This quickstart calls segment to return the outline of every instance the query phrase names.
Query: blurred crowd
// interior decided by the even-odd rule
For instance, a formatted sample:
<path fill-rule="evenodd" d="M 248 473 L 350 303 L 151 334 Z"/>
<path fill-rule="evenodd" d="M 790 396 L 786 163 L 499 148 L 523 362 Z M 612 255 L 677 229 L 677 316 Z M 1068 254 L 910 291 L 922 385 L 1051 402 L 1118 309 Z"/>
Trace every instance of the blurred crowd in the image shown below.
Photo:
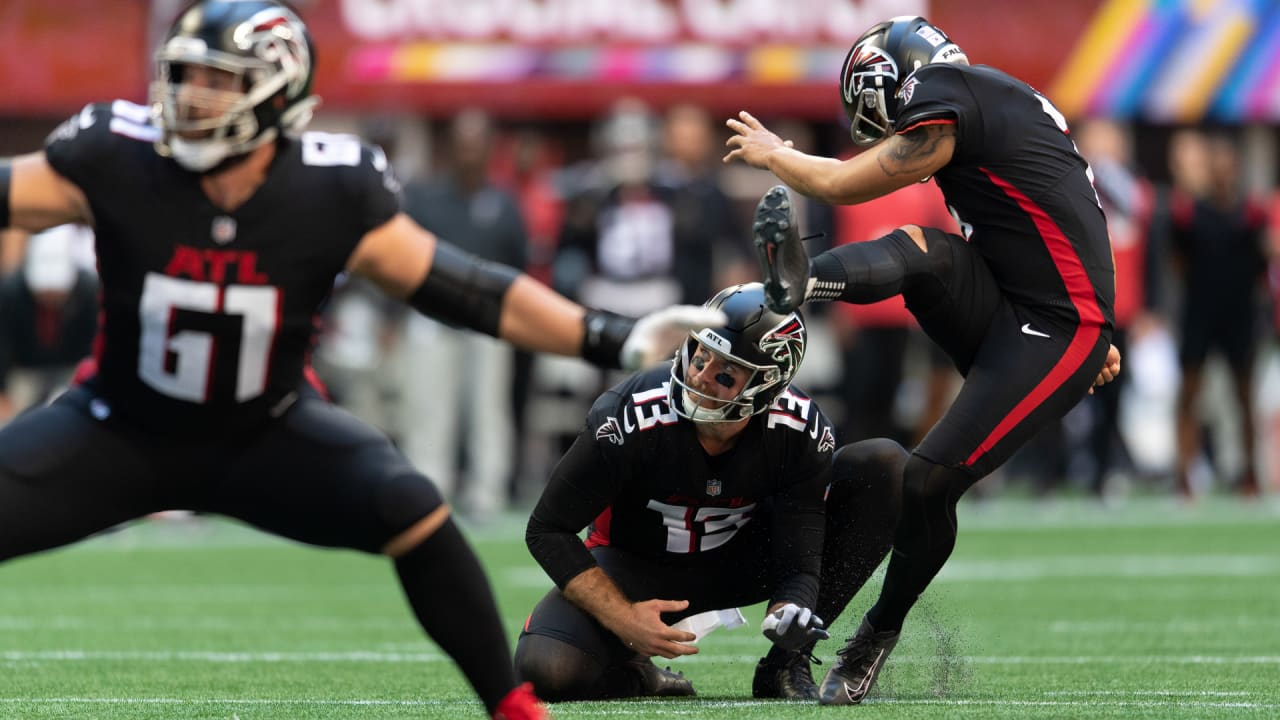
<path fill-rule="evenodd" d="M 1139 162 L 1133 128 L 1103 119 L 1075 122 L 1072 134 L 1092 168 L 1099 199 L 1106 210 L 1117 272 L 1116 341 L 1124 356 L 1121 380 L 1101 388 L 977 488 L 986 494 L 1020 486 L 1036 495 L 1071 492 L 1111 499 L 1133 492 L 1174 493 L 1189 500 L 1217 490 L 1251 497 L 1280 488 L 1280 458 L 1268 455 L 1280 442 L 1280 353 L 1275 353 L 1280 311 L 1280 191 L 1245 177 L 1243 138 L 1231 128 L 1163 129 L 1158 153 Z M 521 269 L 586 305 L 635 316 L 674 303 L 700 303 L 726 285 L 759 279 L 749 231 L 752 208 L 771 180 L 765 173 L 722 166 L 723 122 L 693 104 L 659 111 L 625 100 L 592 128 L 563 128 L 498 122 L 477 108 L 443 120 L 354 127 L 385 146 L 404 182 L 404 209 L 424 227 L 468 251 Z M 336 286 L 313 361 L 336 401 L 387 431 L 465 516 L 478 523 L 536 498 L 550 466 L 577 432 L 593 397 L 620 378 L 575 360 L 528 356 L 503 343 L 420 316 L 357 281 Z M 813 306 L 806 310 L 812 342 L 799 380 L 838 424 L 842 443 L 880 435 L 913 446 L 947 406 L 959 378 L 896 297 L 874 305 Z M 30 238 L 7 234 L 0 257 L 0 420 L 65 387 L 80 359 L 91 354 L 97 299 L 91 230 L 64 226 Z M 906 222 L 957 230 L 936 186 L 923 183 L 870 203 L 834 208 L 809 204 L 800 215 L 811 249 L 875 238 Z M 774 127 L 804 151 L 852 153 L 829 127 L 780 123 Z"/>

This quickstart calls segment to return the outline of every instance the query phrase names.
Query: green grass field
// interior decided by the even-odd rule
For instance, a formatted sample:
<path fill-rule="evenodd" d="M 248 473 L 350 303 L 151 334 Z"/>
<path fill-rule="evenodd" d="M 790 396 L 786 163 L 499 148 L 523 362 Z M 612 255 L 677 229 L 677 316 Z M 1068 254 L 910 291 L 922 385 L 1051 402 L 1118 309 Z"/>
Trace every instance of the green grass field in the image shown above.
<path fill-rule="evenodd" d="M 913 614 L 874 696 L 858 708 L 831 708 L 751 700 L 751 669 L 768 642 L 755 631 L 761 609 L 750 608 L 748 627 L 714 633 L 703 641 L 701 654 L 677 662 L 700 691 L 697 699 L 568 704 L 554 708 L 555 718 L 652 717 L 761 719 L 854 716 L 865 718 L 1280 718 L 1280 505 L 1216 499 L 1186 508 L 1170 500 L 1147 499 L 1108 509 L 1075 500 L 1044 504 L 1010 500 L 963 505 L 959 549 Z M 273 718 L 482 718 L 482 709 L 452 665 L 419 631 L 403 601 L 388 563 L 357 554 L 301 548 L 226 522 L 148 522 L 67 549 L 0 565 L 0 718 Z M 468 531 L 488 566 L 513 640 L 524 615 L 549 584 L 522 547 L 522 519 L 512 516 L 496 526 Z M 840 639 L 848 634 L 878 587 L 878 576 L 834 627 Z M 818 654 L 829 662 L 839 642 L 820 644 Z"/>

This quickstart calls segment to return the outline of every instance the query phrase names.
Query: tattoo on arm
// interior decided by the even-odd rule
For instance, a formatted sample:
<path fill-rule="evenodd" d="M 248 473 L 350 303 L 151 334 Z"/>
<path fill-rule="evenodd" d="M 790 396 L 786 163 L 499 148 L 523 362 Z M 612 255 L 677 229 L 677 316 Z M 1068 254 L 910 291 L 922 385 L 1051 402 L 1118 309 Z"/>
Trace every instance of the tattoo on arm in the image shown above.
<path fill-rule="evenodd" d="M 928 125 L 912 130 L 907 133 L 890 137 L 878 153 L 877 159 L 882 170 L 889 176 L 924 173 L 929 174 L 934 157 L 946 138 L 955 138 L 955 126 L 950 124 L 941 125 Z"/>

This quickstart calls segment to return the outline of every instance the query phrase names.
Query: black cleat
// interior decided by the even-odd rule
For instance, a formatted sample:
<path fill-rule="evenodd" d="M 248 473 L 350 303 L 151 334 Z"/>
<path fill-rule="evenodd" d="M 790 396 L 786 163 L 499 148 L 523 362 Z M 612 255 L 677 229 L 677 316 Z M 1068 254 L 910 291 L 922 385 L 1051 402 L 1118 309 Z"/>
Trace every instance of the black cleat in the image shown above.
<path fill-rule="evenodd" d="M 684 677 L 682 672 L 672 672 L 669 667 L 664 669 L 657 666 L 648 657 L 629 660 L 623 665 L 637 678 L 636 697 L 689 697 L 696 696 L 696 692 L 690 680 Z"/>
<path fill-rule="evenodd" d="M 824 678 L 819 691 L 819 703 L 823 705 L 852 705 L 860 703 L 872 688 L 880 671 L 899 638 L 899 631 L 890 631 L 877 633 L 865 618 L 853 637 L 849 638 L 845 647 L 837 652 L 837 662 Z"/>
<path fill-rule="evenodd" d="M 779 313 L 788 313 L 799 307 L 805 301 L 810 277 L 810 260 L 799 234 L 794 205 L 787 187 L 778 185 L 768 190 L 757 204 L 753 225 L 753 238 L 764 284 L 767 303 L 772 310 Z"/>
<path fill-rule="evenodd" d="M 819 698 L 818 688 L 812 676 L 809 655 L 803 652 L 790 653 L 781 663 L 770 662 L 768 658 L 762 658 L 756 666 L 752 684 L 752 697 L 761 699 L 774 698 L 813 701 Z"/>

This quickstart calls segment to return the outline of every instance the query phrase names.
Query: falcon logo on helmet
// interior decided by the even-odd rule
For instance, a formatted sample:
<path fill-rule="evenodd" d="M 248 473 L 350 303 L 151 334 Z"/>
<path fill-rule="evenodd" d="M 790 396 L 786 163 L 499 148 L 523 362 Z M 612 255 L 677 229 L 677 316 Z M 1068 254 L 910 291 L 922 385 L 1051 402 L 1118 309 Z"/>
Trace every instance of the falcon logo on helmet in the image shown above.
<path fill-rule="evenodd" d="M 869 146 L 892 134 L 899 109 L 910 97 L 916 86 L 900 87 L 920 67 L 933 63 L 968 64 L 967 56 L 938 28 L 917 16 L 902 16 L 875 25 L 855 41 L 846 58 L 841 75 L 841 100 L 850 122 L 850 132 L 855 144 Z"/>
<path fill-rule="evenodd" d="M 806 336 L 804 328 L 798 317 L 788 317 L 784 323 L 760 340 L 760 348 L 774 360 L 780 363 L 797 364 L 804 354 Z"/>

